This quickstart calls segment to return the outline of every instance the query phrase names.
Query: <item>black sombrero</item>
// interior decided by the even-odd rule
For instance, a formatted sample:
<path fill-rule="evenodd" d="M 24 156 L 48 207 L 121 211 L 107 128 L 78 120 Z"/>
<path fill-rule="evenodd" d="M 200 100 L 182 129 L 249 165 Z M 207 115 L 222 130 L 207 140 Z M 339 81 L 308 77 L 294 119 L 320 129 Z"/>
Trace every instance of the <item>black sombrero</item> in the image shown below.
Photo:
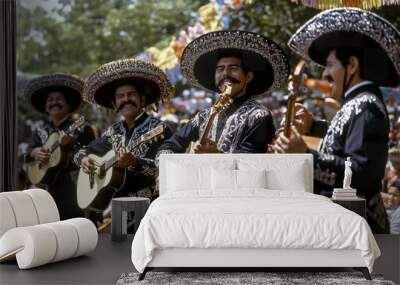
<path fill-rule="evenodd" d="M 214 76 L 215 68 L 218 61 L 225 53 L 229 54 L 236 53 L 241 55 L 242 61 L 245 66 L 254 73 L 254 78 L 247 87 L 247 95 L 257 95 L 265 92 L 271 88 L 280 88 L 282 84 L 287 82 L 290 69 L 288 59 L 280 46 L 271 40 L 259 34 L 243 31 L 218 31 L 205 34 L 197 38 L 188 45 L 183 52 L 181 66 L 184 75 L 192 84 L 203 87 L 211 91 L 220 92 L 215 85 Z"/>
<path fill-rule="evenodd" d="M 84 99 L 91 103 L 97 103 L 97 104 L 107 108 L 112 108 L 112 102 L 115 90 L 118 86 L 125 84 L 132 84 L 137 88 L 141 95 L 145 96 L 147 105 L 157 102 L 160 99 L 165 100 L 172 97 L 172 86 L 163 71 L 151 63 L 140 60 L 132 59 L 120 59 L 100 66 L 94 73 L 90 75 L 86 81 L 83 93 L 84 93 Z"/>
<path fill-rule="evenodd" d="M 393 25 L 381 17 L 371 12 L 356 8 L 338 8 L 325 11 L 320 13 L 311 19 L 300 28 L 296 32 L 291 38 L 288 43 L 289 47 L 301 56 L 305 58 L 309 58 L 321 65 L 325 65 L 325 61 L 328 54 L 332 49 L 339 48 L 357 48 L 362 49 L 363 53 L 364 67 L 364 78 L 375 82 L 381 85 L 390 87 L 397 86 L 400 82 L 400 34 Z"/>
<path fill-rule="evenodd" d="M 46 113 L 45 108 L 46 100 L 49 93 L 53 91 L 58 91 L 62 92 L 71 106 L 70 113 L 76 110 L 82 102 L 82 98 L 81 94 L 83 89 L 83 84 L 84 84 L 82 80 L 74 76 L 61 73 L 50 74 L 41 76 L 34 79 L 29 82 L 24 91 L 25 95 L 29 97 L 31 102 L 35 109 L 42 113 Z"/>

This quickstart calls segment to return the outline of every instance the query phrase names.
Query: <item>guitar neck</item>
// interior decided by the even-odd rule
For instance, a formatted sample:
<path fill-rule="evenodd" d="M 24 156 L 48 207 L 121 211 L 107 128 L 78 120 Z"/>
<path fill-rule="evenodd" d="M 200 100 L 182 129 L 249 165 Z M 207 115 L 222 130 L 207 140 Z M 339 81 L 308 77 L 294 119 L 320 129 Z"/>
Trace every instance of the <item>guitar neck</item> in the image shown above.
<path fill-rule="evenodd" d="M 158 127 L 140 136 L 140 137 L 133 145 L 129 146 L 128 152 L 131 152 L 137 147 L 141 144 L 147 141 L 149 141 L 163 133 L 164 129 L 162 126 L 158 126 Z M 105 171 L 114 166 L 118 159 L 117 154 L 116 152 L 113 156 L 102 164 L 101 168 L 104 168 Z"/>
<path fill-rule="evenodd" d="M 286 117 L 286 121 L 284 127 L 284 135 L 289 138 L 290 138 L 291 134 L 291 126 L 293 122 L 294 118 L 294 113 L 295 105 L 299 92 L 300 87 L 303 80 L 303 74 L 305 67 L 305 62 L 306 61 L 302 60 L 296 65 L 293 75 L 289 76 L 292 83 L 292 90 L 289 92 L 291 93 L 288 99 Z"/>
<path fill-rule="evenodd" d="M 212 111 L 214 110 L 211 110 L 211 113 L 209 117 L 208 118 L 206 127 L 199 141 L 200 141 L 200 144 L 204 144 L 213 125 L 213 122 L 216 115 L 217 114 Z"/>
<path fill-rule="evenodd" d="M 287 105 L 287 110 L 285 123 L 284 128 L 284 135 L 289 138 L 291 135 L 291 126 L 293 122 L 294 116 L 294 108 L 297 96 L 295 95 L 297 94 L 294 94 L 289 97 Z"/>
<path fill-rule="evenodd" d="M 51 145 L 50 150 L 49 148 L 50 153 L 53 153 L 60 145 L 58 140 L 56 141 Z M 65 135 L 72 136 L 76 129 L 75 127 L 71 126 L 65 131 Z"/>
<path fill-rule="evenodd" d="M 116 152 L 111 158 L 104 162 L 103 167 L 104 165 L 104 170 L 106 171 L 110 168 L 114 166 L 118 159 L 117 154 Z M 133 145 L 129 147 L 128 151 L 130 152 L 132 151 L 139 145 L 145 141 L 146 141 L 142 135 L 139 140 Z"/>
<path fill-rule="evenodd" d="M 230 99 L 232 91 L 232 84 L 228 83 L 225 87 L 225 89 L 221 95 L 220 95 L 211 109 L 206 126 L 206 127 L 200 139 L 200 144 L 204 144 L 212 127 L 215 116 L 222 110 L 226 108 L 230 103 L 231 101 Z"/>

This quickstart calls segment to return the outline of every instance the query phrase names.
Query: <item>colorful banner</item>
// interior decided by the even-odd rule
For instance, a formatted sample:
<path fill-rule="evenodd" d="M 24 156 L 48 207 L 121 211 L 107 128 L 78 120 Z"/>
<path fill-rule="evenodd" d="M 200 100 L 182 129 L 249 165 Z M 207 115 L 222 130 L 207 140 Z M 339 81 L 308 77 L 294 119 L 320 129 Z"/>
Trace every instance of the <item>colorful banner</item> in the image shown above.
<path fill-rule="evenodd" d="M 209 32 L 221 30 L 227 30 L 229 27 L 229 16 L 231 12 L 234 12 L 240 9 L 246 5 L 251 4 L 254 0 L 211 0 L 208 4 L 201 6 L 198 10 L 196 16 L 196 20 L 194 24 L 179 32 L 179 34 L 172 37 L 169 45 L 163 48 L 151 47 L 146 50 L 146 55 L 141 54 L 139 57 L 144 58 L 144 56 L 166 72 L 168 77 L 174 85 L 181 77 L 180 74 L 179 63 L 184 49 L 189 42 L 202 35 Z"/>

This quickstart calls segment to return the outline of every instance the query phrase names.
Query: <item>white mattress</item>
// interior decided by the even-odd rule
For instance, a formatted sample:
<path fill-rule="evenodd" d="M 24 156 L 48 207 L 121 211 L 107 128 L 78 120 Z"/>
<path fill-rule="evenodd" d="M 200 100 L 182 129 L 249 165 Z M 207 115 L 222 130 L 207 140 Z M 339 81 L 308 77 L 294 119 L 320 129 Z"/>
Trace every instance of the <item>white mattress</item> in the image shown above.
<path fill-rule="evenodd" d="M 240 191 L 213 193 L 207 196 L 204 192 L 190 191 L 166 193 L 152 203 L 141 223 L 132 244 L 132 261 L 136 269 L 141 273 L 152 259 L 156 249 L 179 248 L 237 248 L 300 249 L 310 249 L 359 250 L 366 266 L 372 271 L 374 260 L 381 254 L 366 220 L 354 213 L 332 202 L 325 197 L 305 192 L 276 191 L 261 189 L 249 189 Z"/>

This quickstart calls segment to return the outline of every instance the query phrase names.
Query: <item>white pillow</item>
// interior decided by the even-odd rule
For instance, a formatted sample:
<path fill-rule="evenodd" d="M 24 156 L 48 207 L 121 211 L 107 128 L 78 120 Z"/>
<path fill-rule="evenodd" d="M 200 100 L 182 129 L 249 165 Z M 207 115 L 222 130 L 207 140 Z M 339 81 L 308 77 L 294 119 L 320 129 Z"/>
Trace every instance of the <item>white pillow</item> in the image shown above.
<path fill-rule="evenodd" d="M 295 161 L 291 160 L 289 154 L 286 159 L 269 159 L 267 156 L 266 159 L 254 159 L 250 160 L 246 159 L 238 159 L 238 170 L 246 170 L 254 172 L 262 169 L 266 169 L 266 188 L 273 190 L 304 191 L 307 191 L 310 182 L 306 175 L 307 173 L 306 165 L 305 161 Z"/>
<path fill-rule="evenodd" d="M 265 169 L 261 169 L 263 170 L 236 170 L 236 174 L 237 188 L 267 188 L 267 178 L 266 173 L 267 173 Z"/>
<path fill-rule="evenodd" d="M 191 189 L 205 189 L 210 188 L 210 171 L 207 171 L 206 167 L 192 167 L 182 164 L 170 163 L 168 173 L 169 171 L 168 182 L 168 188 L 172 191 L 183 191 Z"/>
<path fill-rule="evenodd" d="M 305 173 L 304 163 L 297 163 L 293 164 L 290 170 L 285 171 L 280 169 L 271 169 L 266 172 L 267 176 L 267 189 L 277 190 L 298 191 L 306 192 L 306 185 L 307 185 Z"/>
<path fill-rule="evenodd" d="M 225 162 L 213 161 L 211 166 L 206 165 L 187 163 L 176 163 L 172 162 L 168 164 L 168 174 L 167 181 L 168 191 L 174 191 L 197 190 L 212 190 L 211 177 L 212 169 L 221 169 L 225 171 L 233 170 L 235 167 L 235 163 L 234 161 L 227 163 Z"/>
<path fill-rule="evenodd" d="M 211 188 L 214 190 L 224 190 L 231 191 L 245 188 L 247 189 L 252 188 L 266 188 L 267 186 L 266 173 L 265 169 L 261 170 L 236 170 L 220 169 L 212 168 L 211 172 L 212 182 Z"/>
<path fill-rule="evenodd" d="M 236 190 L 236 179 L 236 170 L 212 168 L 211 173 L 211 178 L 212 183 L 211 188 L 214 190 L 225 190 L 229 191 Z"/>

